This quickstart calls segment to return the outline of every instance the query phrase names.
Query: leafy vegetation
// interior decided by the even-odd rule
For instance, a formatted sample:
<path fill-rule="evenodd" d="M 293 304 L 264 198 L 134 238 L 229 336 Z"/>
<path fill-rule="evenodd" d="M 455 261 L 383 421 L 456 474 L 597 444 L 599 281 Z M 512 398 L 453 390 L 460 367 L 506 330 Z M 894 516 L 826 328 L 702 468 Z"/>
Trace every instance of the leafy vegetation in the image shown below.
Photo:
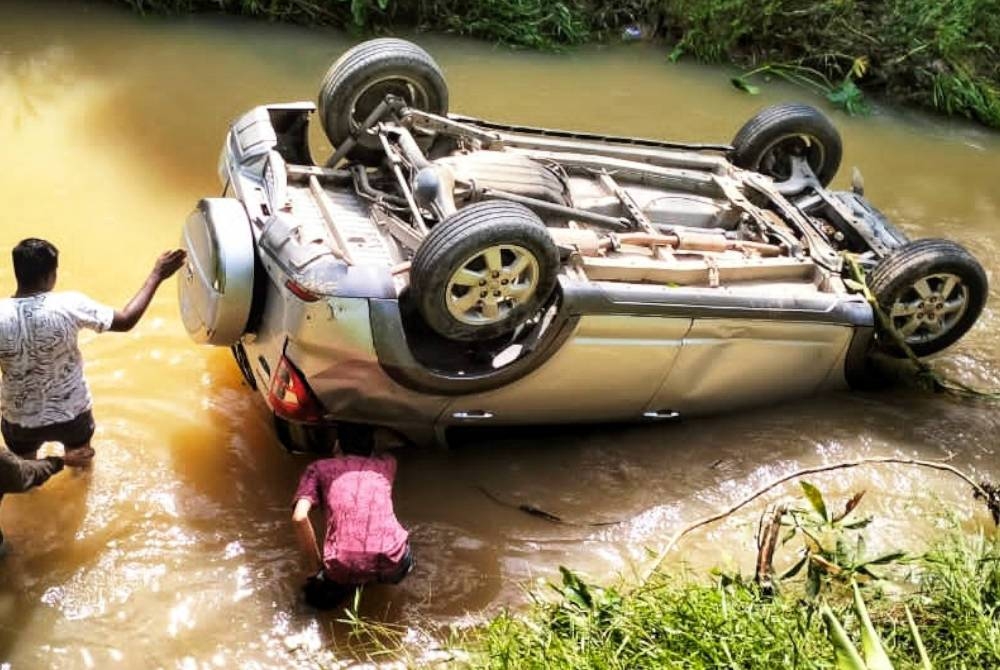
<path fill-rule="evenodd" d="M 590 31 L 588 22 L 580 7 L 571 2 L 550 2 L 542 0 L 431 0 L 429 13 L 420 20 L 431 27 L 441 27 L 451 32 L 481 37 L 505 43 L 540 48 L 552 48 L 557 45 L 579 44 L 590 38 Z"/>
<path fill-rule="evenodd" d="M 853 583 L 853 612 L 859 624 L 862 650 L 860 652 L 851 640 L 842 623 L 825 604 L 821 606 L 820 613 L 826 625 L 831 644 L 833 648 L 838 668 L 845 670 L 894 670 L 894 666 L 885 651 L 883 642 L 872 622 L 866 605 L 861 595 L 859 587 Z M 915 623 L 909 607 L 904 606 L 908 626 L 919 655 L 921 667 L 925 670 L 931 670 L 932 666 L 918 628 Z"/>
<path fill-rule="evenodd" d="M 671 59 L 691 57 L 708 62 L 733 62 L 747 71 L 732 82 L 743 91 L 755 92 L 756 82 L 776 77 L 801 84 L 854 113 L 866 111 L 862 91 L 970 118 L 1000 129 L 1000 4 L 995 0 L 758 0 L 463 0 L 115 0 L 141 12 L 180 13 L 217 11 L 313 24 L 329 24 L 374 33 L 393 25 L 408 25 L 472 36 L 517 46 L 550 49 L 621 35 L 624 26 L 641 26 L 643 34 L 664 37 L 672 48 Z"/>
<path fill-rule="evenodd" d="M 932 107 L 946 113 L 965 116 L 994 127 L 1000 127 L 1000 5 L 994 0 L 888 0 L 876 3 L 859 0 L 766 0 L 751 3 L 738 0 L 662 0 L 656 20 L 664 33 L 675 41 L 674 58 L 687 55 L 709 62 L 733 61 L 760 75 L 794 79 L 823 91 L 835 102 L 857 109 L 860 89 L 875 92 L 892 99 Z"/>
<path fill-rule="evenodd" d="M 842 620 L 842 641 L 861 640 L 861 623 L 854 607 L 841 602 L 814 605 L 790 593 L 767 597 L 753 581 L 719 575 L 712 583 L 699 583 L 683 577 L 657 575 L 649 584 L 628 592 L 615 587 L 602 590 L 569 574 L 559 589 L 561 598 L 555 603 L 538 603 L 526 614 L 505 614 L 493 620 L 474 643 L 484 666 L 497 669 L 520 668 L 818 668 L 837 668 L 837 649 L 829 641 L 823 622 L 828 617 Z M 972 629 L 933 628 L 921 619 L 917 604 L 925 599 L 914 594 L 901 602 L 882 597 L 870 590 L 868 612 L 896 669 L 919 667 L 921 639 L 930 660 L 938 668 L 961 667 L 955 659 L 963 659 L 965 668 L 996 668 L 1000 658 L 992 643 L 999 625 L 988 609 L 969 614 L 989 629 L 985 638 L 972 637 Z M 968 589 L 953 603 L 934 600 L 928 609 L 950 610 L 961 606 L 964 596 L 976 597 L 979 589 L 972 583 L 963 583 Z M 907 606 L 915 611 L 917 624 L 911 629 L 904 618 Z"/>
<path fill-rule="evenodd" d="M 658 573 L 637 588 L 595 586 L 566 570 L 553 598 L 537 598 L 531 610 L 523 614 L 504 613 L 470 639 L 482 664 L 492 668 L 851 668 L 996 668 L 1000 663 L 1000 542 L 995 538 L 965 535 L 955 525 L 945 541 L 920 557 L 906 557 L 898 553 L 867 557 L 862 531 L 870 519 L 855 517 L 860 495 L 849 500 L 842 513 L 833 513 L 815 487 L 803 485 L 808 508 L 778 511 L 779 526 L 785 530 L 782 546 L 797 546 L 798 561 L 779 580 L 777 590 L 763 589 L 759 579 L 716 573 L 710 582 L 694 580 L 689 576 Z"/>
<path fill-rule="evenodd" d="M 235 14 L 264 17 L 273 20 L 334 25 L 364 32 L 376 32 L 393 25 L 413 25 L 428 29 L 441 30 L 514 45 L 542 49 L 555 49 L 567 45 L 581 44 L 593 37 L 587 9 L 577 0 L 403 0 L 116 0 L 138 11 L 174 14 L 220 11 Z M 619 12 L 610 12 L 607 17 L 618 16 Z"/>
<path fill-rule="evenodd" d="M 701 669 L 705 668 L 851 670 L 929 670 L 933 668 L 990 669 L 1000 668 L 1000 537 L 970 533 L 950 517 L 942 517 L 945 537 L 921 556 L 906 556 L 900 552 L 870 553 L 864 537 L 873 518 L 859 513 L 864 491 L 853 496 L 842 506 L 832 506 L 815 486 L 802 482 L 803 504 L 772 507 L 764 512 L 758 535 L 757 573 L 753 578 L 717 571 L 703 577 L 680 570 L 655 572 L 642 584 L 599 586 L 564 568 L 548 593 L 533 592 L 528 611 L 504 612 L 472 630 L 421 631 L 416 651 L 413 646 L 414 628 L 388 626 L 357 617 L 357 600 L 340 621 L 350 632 L 350 648 L 338 650 L 358 661 L 403 660 L 408 667 L 515 668 Z M 776 548 L 787 567 L 780 576 L 772 574 Z"/>

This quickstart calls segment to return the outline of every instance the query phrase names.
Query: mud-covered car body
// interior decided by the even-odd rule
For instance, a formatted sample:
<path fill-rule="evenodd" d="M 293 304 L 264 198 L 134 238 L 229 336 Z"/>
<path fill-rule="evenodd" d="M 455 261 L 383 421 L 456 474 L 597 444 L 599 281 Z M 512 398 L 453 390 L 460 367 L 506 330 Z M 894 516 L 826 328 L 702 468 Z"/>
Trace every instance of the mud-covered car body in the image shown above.
<path fill-rule="evenodd" d="M 520 127 L 449 114 L 420 87 L 419 71 L 394 89 L 363 88 L 346 105 L 349 122 L 337 131 L 338 73 L 353 76 L 351 53 L 377 59 L 385 51 L 361 45 L 330 69 L 319 104 L 324 126 L 338 150 L 325 166 L 313 163 L 306 138 L 312 103 L 258 106 L 232 124 L 219 162 L 226 197 L 202 200 L 185 225 L 184 242 L 190 253 L 180 292 L 182 315 L 194 340 L 231 347 L 247 382 L 261 393 L 276 416 L 283 441 L 294 449 L 320 445 L 339 420 L 389 425 L 415 441 L 429 441 L 454 426 L 658 420 L 705 414 L 847 387 L 865 374 L 867 355 L 878 346 L 892 350 L 892 338 L 877 329 L 875 311 L 848 278 L 845 253 L 874 274 L 897 334 L 923 354 L 948 345 L 971 325 L 982 306 L 986 280 L 979 265 L 958 246 L 936 240 L 915 248 L 855 189 L 838 193 L 825 188 L 840 157 L 839 140 L 811 108 L 786 104 L 777 118 L 755 117 L 730 145 L 695 145 Z M 803 141 L 790 117 L 819 129 Z M 895 269 L 887 275 L 885 260 L 905 256 Z"/>

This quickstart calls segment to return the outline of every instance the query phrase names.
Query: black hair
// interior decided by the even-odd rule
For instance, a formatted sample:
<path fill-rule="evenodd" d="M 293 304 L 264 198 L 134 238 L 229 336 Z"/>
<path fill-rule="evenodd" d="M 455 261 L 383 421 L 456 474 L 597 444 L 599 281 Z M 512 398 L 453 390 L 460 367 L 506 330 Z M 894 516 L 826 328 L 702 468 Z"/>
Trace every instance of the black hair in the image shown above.
<path fill-rule="evenodd" d="M 372 455 L 374 447 L 374 429 L 372 425 L 346 422 L 339 422 L 337 428 L 337 435 L 341 450 L 345 454 L 355 455 L 368 457 Z"/>
<path fill-rule="evenodd" d="M 58 249 L 48 241 L 36 238 L 27 238 L 18 243 L 12 251 L 12 255 L 15 277 L 20 287 L 29 288 L 37 287 L 57 269 L 58 263 Z"/>

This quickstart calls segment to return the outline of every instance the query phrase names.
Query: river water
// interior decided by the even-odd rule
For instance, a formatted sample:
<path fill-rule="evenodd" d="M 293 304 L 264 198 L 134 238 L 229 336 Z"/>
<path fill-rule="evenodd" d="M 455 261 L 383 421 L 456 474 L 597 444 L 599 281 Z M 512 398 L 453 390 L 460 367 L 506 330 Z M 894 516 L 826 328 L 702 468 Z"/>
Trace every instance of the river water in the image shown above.
<path fill-rule="evenodd" d="M 172 284 L 164 287 L 135 332 L 81 338 L 98 421 L 96 465 L 88 474 L 61 473 L 42 489 L 4 500 L 1 521 L 14 549 L 0 564 L 0 668 L 256 668 L 310 665 L 311 649 L 343 643 L 342 627 L 302 606 L 297 591 L 302 569 L 289 520 L 289 498 L 306 460 L 282 453 L 256 396 L 243 386 L 227 351 L 197 347 L 183 334 Z M 475 440 L 451 451 L 413 450 L 401 453 L 396 498 L 398 515 L 411 532 L 417 569 L 401 586 L 372 588 L 362 595 L 361 614 L 403 626 L 462 624 L 502 606 L 524 603 L 523 587 L 556 576 L 560 564 L 605 581 L 631 574 L 684 523 L 732 503 L 759 485 L 797 468 L 866 455 L 954 456 L 953 463 L 982 477 L 1000 478 L 996 453 L 1000 419 L 994 407 L 905 389 L 878 393 L 842 393 L 671 426 L 529 431 Z M 256 103 L 313 98 L 326 66 L 356 40 L 336 32 L 209 17 L 174 20 L 141 17 L 84 2 L 63 5 L 24 1 L 0 4 L 0 294 L 14 292 L 8 249 L 25 236 L 47 237 L 62 249 L 60 283 L 119 307 L 144 280 L 158 252 L 176 243 L 183 218 L 199 197 L 217 193 L 216 158 L 229 121 Z M 666 62 L 663 50 L 641 44 L 582 49 L 563 56 L 518 52 L 460 39 L 417 36 L 447 72 L 454 111 L 524 123 L 677 139 L 725 142 L 760 105 L 808 95 L 773 84 L 753 98 L 731 88 L 724 70 Z M 846 140 L 842 187 L 853 164 L 862 167 L 869 196 L 912 237 L 947 236 L 968 246 L 1000 284 L 1000 136 L 963 124 L 882 109 L 865 119 L 830 111 Z M 939 525 L 932 513 L 944 501 L 970 529 L 988 521 L 959 482 L 939 473 L 884 466 L 813 478 L 834 501 L 866 489 L 872 547 L 919 549 Z M 758 506 L 686 539 L 669 562 L 750 568 Z M 978 326 L 936 364 L 968 382 L 1000 386 L 1000 322 L 996 289 Z M 603 528 L 556 525 L 494 502 L 480 487 L 511 503 L 534 505 L 574 521 L 626 520 Z M 316 156 L 328 150 L 316 133 Z"/>

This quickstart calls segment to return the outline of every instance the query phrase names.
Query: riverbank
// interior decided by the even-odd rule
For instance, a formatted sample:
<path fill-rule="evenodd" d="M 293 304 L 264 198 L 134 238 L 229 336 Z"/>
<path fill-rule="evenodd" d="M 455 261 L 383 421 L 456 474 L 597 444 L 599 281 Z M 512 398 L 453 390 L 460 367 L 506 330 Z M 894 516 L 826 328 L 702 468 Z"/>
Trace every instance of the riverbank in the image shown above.
<path fill-rule="evenodd" d="M 861 648 L 860 622 L 850 603 L 850 590 L 832 574 L 820 595 L 810 594 L 807 579 L 786 586 L 770 596 L 750 579 L 718 573 L 708 580 L 660 573 L 641 587 L 630 589 L 619 586 L 602 589 L 567 575 L 556 599 L 538 603 L 525 614 L 502 614 L 472 638 L 479 660 L 472 665 L 505 670 L 511 668 L 763 668 L 850 668 L 859 666 L 839 665 L 821 613 L 824 602 L 846 629 L 855 647 Z M 920 668 L 918 645 L 907 624 L 906 609 L 910 610 L 933 668 L 993 669 L 1000 666 L 1000 626 L 995 615 L 1000 596 L 1000 547 L 996 540 L 956 533 L 924 555 L 907 561 L 907 572 L 915 578 L 905 583 L 873 582 L 861 589 L 876 632 L 895 669 Z"/>
<path fill-rule="evenodd" d="M 506 610 L 437 644 L 433 633 L 416 634 L 412 628 L 395 629 L 360 619 L 349 609 L 341 620 L 352 628 L 354 661 L 396 658 L 401 667 L 431 667 L 430 658 L 452 667 L 487 668 L 494 670 L 604 668 L 642 669 L 687 668 L 898 670 L 962 667 L 966 670 L 991 670 L 1000 666 L 1000 538 L 996 536 L 997 502 L 992 486 L 977 491 L 990 499 L 990 521 L 979 515 L 960 523 L 953 510 L 943 509 L 937 517 L 939 532 L 921 552 L 873 551 L 879 539 L 870 529 L 874 517 L 858 512 L 864 492 L 854 495 L 838 513 L 810 483 L 802 482 L 805 507 L 788 502 L 767 507 L 760 519 L 755 575 L 744 575 L 738 570 L 688 571 L 681 562 L 661 566 L 639 581 L 623 579 L 604 587 L 561 567 L 562 581 L 529 591 L 531 606 L 521 611 Z M 413 655 L 409 642 L 420 639 L 420 656 Z"/>
<path fill-rule="evenodd" d="M 527 613 L 497 615 L 469 638 L 482 666 L 499 669 L 536 667 L 557 668 L 603 667 L 640 668 L 836 668 L 847 670 L 953 667 L 992 669 L 1000 666 L 1000 623 L 995 616 L 1000 599 L 1000 540 L 995 533 L 1000 514 L 999 490 L 987 481 L 973 487 L 973 497 L 984 502 L 990 516 L 973 527 L 959 523 L 954 511 L 944 508 L 939 514 L 940 535 L 918 554 L 896 549 L 873 551 L 872 515 L 860 512 L 865 491 L 854 494 L 842 505 L 826 498 L 814 485 L 801 479 L 802 505 L 790 500 L 769 505 L 761 514 L 756 533 L 757 553 L 753 577 L 716 569 L 708 579 L 659 562 L 635 587 L 621 584 L 603 589 L 562 568 L 562 585 L 554 585 L 556 597 L 536 597 Z M 969 482 L 968 476 L 955 470 L 951 473 Z"/>
<path fill-rule="evenodd" d="M 799 83 L 854 113 L 865 111 L 864 94 L 974 120 L 1000 129 L 1000 13 L 994 0 L 959 0 L 943 3 L 932 0 L 890 0 L 880 3 L 833 0 L 772 0 L 758 4 L 729 0 L 574 0 L 555 2 L 536 0 L 294 0 L 266 3 L 249 0 L 112 0 L 141 12 L 185 13 L 218 11 L 314 25 L 331 25 L 368 34 L 399 25 L 455 33 L 522 47 L 549 49 L 623 37 L 663 40 L 669 59 L 690 58 L 705 62 L 734 64 L 749 74 L 734 80 L 734 84 L 752 94 L 758 84 L 775 77 Z"/>

